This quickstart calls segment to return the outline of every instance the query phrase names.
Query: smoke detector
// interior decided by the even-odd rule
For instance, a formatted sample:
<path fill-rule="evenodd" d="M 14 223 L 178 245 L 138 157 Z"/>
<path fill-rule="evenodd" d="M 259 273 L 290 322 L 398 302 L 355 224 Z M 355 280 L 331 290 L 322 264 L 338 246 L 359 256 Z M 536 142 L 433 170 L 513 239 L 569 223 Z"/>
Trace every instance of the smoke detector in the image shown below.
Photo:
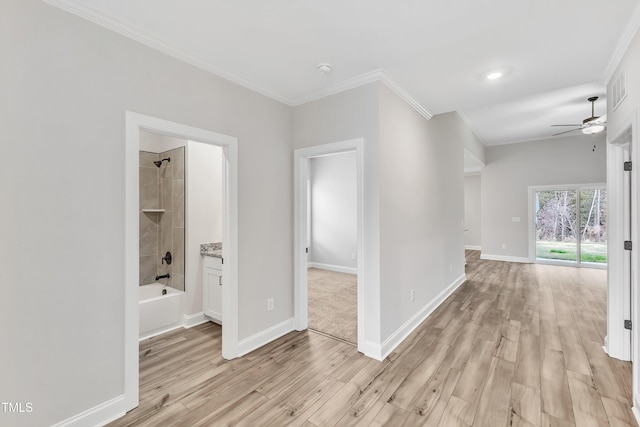
<path fill-rule="evenodd" d="M 323 74 L 327 74 L 331 72 L 332 67 L 331 64 L 327 63 L 319 63 L 317 67 L 318 71 Z"/>

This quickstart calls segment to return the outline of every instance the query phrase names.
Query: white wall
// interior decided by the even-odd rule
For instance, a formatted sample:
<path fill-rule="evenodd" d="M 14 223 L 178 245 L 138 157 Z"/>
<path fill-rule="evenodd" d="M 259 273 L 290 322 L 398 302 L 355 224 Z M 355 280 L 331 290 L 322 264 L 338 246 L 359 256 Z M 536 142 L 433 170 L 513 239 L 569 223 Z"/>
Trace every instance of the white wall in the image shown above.
<path fill-rule="evenodd" d="M 477 249 L 481 247 L 481 175 L 478 174 L 464 176 L 464 214 L 465 232 L 464 236 L 465 246 L 468 249 Z"/>
<path fill-rule="evenodd" d="M 365 340 L 378 346 L 385 352 L 387 344 L 400 342 L 408 325 L 432 307 L 435 300 L 464 277 L 464 243 L 463 228 L 464 208 L 463 149 L 466 138 L 475 138 L 458 115 L 454 113 L 437 116 L 427 121 L 383 84 L 374 83 L 294 108 L 293 136 L 294 146 L 301 148 L 364 136 L 365 170 L 365 211 L 368 216 L 365 242 L 367 246 L 365 297 Z M 410 303 L 410 289 L 416 290 L 416 302 Z"/>
<path fill-rule="evenodd" d="M 239 339 L 243 339 L 293 317 L 291 108 L 37 0 L 5 0 L 0 15 L 0 50 L 3 54 L 0 83 L 0 136 L 7 161 L 0 170 L 0 256 L 4 263 L 0 273 L 0 349 L 0 401 L 33 402 L 33 413 L 13 416 L 0 413 L 0 424 L 16 426 L 52 425 L 122 395 L 124 388 L 124 287 L 125 111 L 129 110 L 237 137 L 239 141 Z M 266 298 L 275 298 L 275 310 L 266 312 Z"/>
<path fill-rule="evenodd" d="M 148 131 L 140 132 L 139 145 L 139 150 L 155 153 L 160 153 L 182 147 L 186 147 L 187 143 L 186 140 L 159 134 Z"/>
<path fill-rule="evenodd" d="M 467 135 L 468 129 L 457 113 L 442 114 L 426 120 L 386 87 L 382 86 L 380 92 L 380 184 L 381 194 L 380 202 L 381 338 L 383 342 L 401 331 L 404 324 L 430 306 L 443 291 L 464 275 L 464 240 L 462 223 L 464 215 L 463 152 L 463 135 Z M 410 302 L 411 289 L 415 289 L 415 302 Z"/>
<path fill-rule="evenodd" d="M 352 254 L 357 253 L 357 195 L 356 154 L 353 152 L 310 159 L 311 200 L 311 240 L 309 262 L 327 265 L 357 269 L 357 260 L 352 260 Z"/>
<path fill-rule="evenodd" d="M 481 216 L 482 225 L 481 234 L 482 257 L 500 259 L 504 257 L 515 260 L 526 261 L 529 255 L 528 212 L 528 186 L 592 183 L 604 183 L 606 179 L 606 152 L 603 133 L 594 137 L 582 135 L 521 143 L 487 147 L 486 154 L 487 164 L 482 171 L 481 188 L 482 211 Z M 512 217 L 520 217 L 521 222 L 512 222 Z M 504 242 L 506 249 L 501 249 Z M 595 143 L 597 148 L 592 152 Z"/>
<path fill-rule="evenodd" d="M 607 104 L 607 133 L 610 138 L 614 137 L 621 132 L 631 118 L 635 118 L 637 122 L 640 122 L 640 80 L 638 76 L 640 72 L 640 34 L 638 31 L 632 39 L 628 48 L 613 74 L 612 78 L 607 87 L 608 99 L 612 99 L 612 84 L 622 71 L 626 72 L 626 82 L 627 96 L 616 110 L 613 109 L 614 106 L 609 102 Z"/>
<path fill-rule="evenodd" d="M 636 30 L 627 49 L 616 68 L 607 86 L 608 99 L 607 108 L 607 140 L 613 143 L 632 123 L 634 127 L 631 143 L 631 156 L 633 163 L 632 177 L 636 177 L 632 184 L 632 209 L 636 221 L 632 221 L 631 240 L 637 240 L 638 192 L 640 185 L 640 176 L 637 172 L 639 143 L 640 105 L 640 38 L 640 33 Z M 627 318 L 630 297 L 628 293 L 629 286 L 625 277 L 623 256 L 617 248 L 621 247 L 624 238 L 622 220 L 614 225 L 609 236 L 610 252 L 607 301 L 608 301 L 607 349 L 610 356 L 624 358 L 631 354 L 633 365 L 633 406 L 637 409 L 640 405 L 640 372 L 639 368 L 640 336 L 636 327 L 631 332 L 633 338 L 629 339 L 628 331 L 621 328 L 622 321 Z M 613 83 L 622 72 L 626 73 L 626 88 L 627 96 L 615 110 L 612 101 Z M 608 148 L 610 172 L 609 170 L 610 184 L 614 188 L 619 179 L 613 167 L 617 162 L 620 150 L 609 144 Z M 640 293 L 634 291 L 633 295 L 631 320 L 635 323 L 639 323 L 638 308 L 640 304 Z M 638 253 L 635 249 L 631 254 L 631 269 L 637 271 L 639 262 Z M 622 201 L 614 192 L 609 199 L 610 206 L 622 205 Z M 637 287 L 637 274 L 633 273 L 631 288 Z M 610 210 L 614 218 L 622 213 Z M 635 16 L 637 16 L 640 6 L 638 6 Z M 632 350 L 628 351 L 629 342 Z M 636 420 L 638 415 L 636 410 Z"/>
<path fill-rule="evenodd" d="M 223 180 L 224 162 L 222 148 L 208 144 L 188 140 L 186 173 L 187 179 L 187 232 L 186 246 L 185 289 L 187 296 L 187 301 L 185 305 L 185 314 L 189 315 L 203 312 L 203 260 L 200 254 L 200 243 L 222 242 L 223 206 L 224 199 L 223 194 L 224 184 Z"/>
<path fill-rule="evenodd" d="M 379 218 L 379 166 L 379 83 L 372 83 L 367 85 L 298 106 L 293 109 L 293 144 L 295 149 L 359 138 L 364 138 L 364 198 L 366 249 L 364 264 L 365 271 L 364 312 L 366 327 L 364 331 L 365 341 L 374 345 L 380 344 L 380 302 L 379 277 L 380 273 Z"/>

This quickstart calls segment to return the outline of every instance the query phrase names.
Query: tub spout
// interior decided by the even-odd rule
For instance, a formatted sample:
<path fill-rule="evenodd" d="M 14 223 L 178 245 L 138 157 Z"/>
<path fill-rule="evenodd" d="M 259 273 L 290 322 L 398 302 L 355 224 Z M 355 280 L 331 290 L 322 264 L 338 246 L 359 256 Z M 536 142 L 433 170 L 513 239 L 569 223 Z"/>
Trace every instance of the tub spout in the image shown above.
<path fill-rule="evenodd" d="M 161 275 L 156 276 L 155 279 L 156 281 L 160 279 L 166 278 L 170 278 L 170 274 L 168 272 L 167 274 Z"/>

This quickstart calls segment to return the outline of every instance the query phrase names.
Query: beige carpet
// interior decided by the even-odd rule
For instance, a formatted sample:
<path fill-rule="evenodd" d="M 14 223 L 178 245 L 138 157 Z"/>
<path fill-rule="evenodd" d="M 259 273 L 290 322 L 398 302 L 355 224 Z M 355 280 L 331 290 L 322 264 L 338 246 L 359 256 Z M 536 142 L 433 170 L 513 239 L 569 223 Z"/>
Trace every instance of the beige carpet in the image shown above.
<path fill-rule="evenodd" d="M 352 274 L 340 273 L 313 268 L 308 268 L 308 316 L 309 328 L 328 335 L 356 344 L 357 340 L 357 276 Z"/>

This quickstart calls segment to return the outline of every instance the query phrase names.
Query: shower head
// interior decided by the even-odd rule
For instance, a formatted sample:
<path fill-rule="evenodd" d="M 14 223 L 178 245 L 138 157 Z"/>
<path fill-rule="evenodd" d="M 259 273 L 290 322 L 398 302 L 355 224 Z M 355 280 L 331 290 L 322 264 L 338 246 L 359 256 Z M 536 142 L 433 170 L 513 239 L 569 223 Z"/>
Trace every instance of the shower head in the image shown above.
<path fill-rule="evenodd" d="M 163 159 L 159 161 L 155 161 L 153 162 L 159 169 L 164 161 L 170 162 L 170 158 L 166 158 L 164 159 Z"/>

